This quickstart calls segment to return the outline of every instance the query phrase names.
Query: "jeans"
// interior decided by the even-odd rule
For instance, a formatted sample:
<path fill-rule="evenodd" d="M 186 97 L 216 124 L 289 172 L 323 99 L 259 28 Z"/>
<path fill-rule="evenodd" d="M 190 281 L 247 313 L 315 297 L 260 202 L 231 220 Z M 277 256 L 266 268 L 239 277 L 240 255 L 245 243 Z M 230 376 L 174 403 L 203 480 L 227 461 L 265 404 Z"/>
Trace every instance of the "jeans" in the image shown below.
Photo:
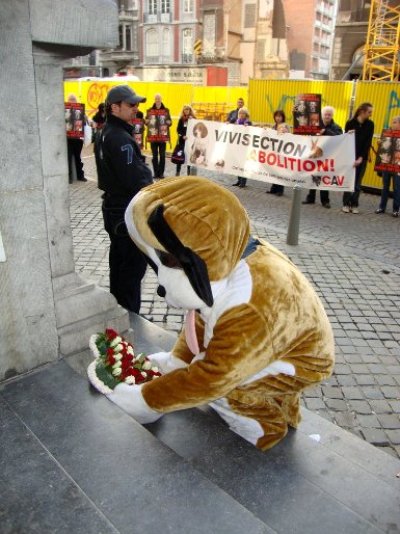
<path fill-rule="evenodd" d="M 383 172 L 382 176 L 383 184 L 383 188 L 381 194 L 381 198 L 379 208 L 385 211 L 389 195 L 390 183 L 393 179 L 393 212 L 398 212 L 400 209 L 400 173 L 394 174 L 387 172 Z"/>
<path fill-rule="evenodd" d="M 165 164 L 166 144 L 165 142 L 151 142 L 152 158 L 152 162 L 154 173 L 154 178 L 159 178 L 164 177 Z"/>
<path fill-rule="evenodd" d="M 103 201 L 102 209 L 105 229 L 110 236 L 109 267 L 110 293 L 113 294 L 119 304 L 126 309 L 135 313 L 139 313 L 141 301 L 141 282 L 146 270 L 147 262 L 145 255 L 138 249 L 130 237 L 127 230 L 124 219 L 125 207 L 115 206 L 109 198 Z"/>
<path fill-rule="evenodd" d="M 365 159 L 361 164 L 355 168 L 355 188 L 354 192 L 344 192 L 343 197 L 343 205 L 351 207 L 358 207 L 359 203 L 359 197 L 361 190 L 362 179 L 365 173 L 367 162 Z"/>

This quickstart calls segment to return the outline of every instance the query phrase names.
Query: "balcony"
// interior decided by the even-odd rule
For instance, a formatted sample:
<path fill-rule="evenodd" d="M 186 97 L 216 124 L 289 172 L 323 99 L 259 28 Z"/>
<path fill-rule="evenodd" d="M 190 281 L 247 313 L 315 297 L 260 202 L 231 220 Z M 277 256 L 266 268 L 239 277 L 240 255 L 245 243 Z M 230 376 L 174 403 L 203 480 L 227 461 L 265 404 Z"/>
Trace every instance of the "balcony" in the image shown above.
<path fill-rule="evenodd" d="M 172 14 L 170 13 L 160 13 L 154 14 L 144 13 L 144 23 L 147 24 L 154 24 L 159 23 L 166 24 L 170 24 L 172 20 Z"/>

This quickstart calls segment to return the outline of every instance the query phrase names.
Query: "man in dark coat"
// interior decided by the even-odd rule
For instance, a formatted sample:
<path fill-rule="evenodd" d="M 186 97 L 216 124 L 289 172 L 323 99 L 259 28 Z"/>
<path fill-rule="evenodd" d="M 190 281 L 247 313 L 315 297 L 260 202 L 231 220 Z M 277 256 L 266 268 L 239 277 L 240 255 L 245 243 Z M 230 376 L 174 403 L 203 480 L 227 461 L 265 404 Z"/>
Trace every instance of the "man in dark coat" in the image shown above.
<path fill-rule="evenodd" d="M 146 258 L 133 242 L 129 236 L 124 219 L 125 210 L 133 196 L 146 186 L 152 183 L 151 171 L 145 163 L 139 147 L 133 137 L 133 127 L 131 123 L 140 102 L 146 102 L 145 98 L 138 95 L 127 85 L 113 87 L 108 93 L 106 103 L 106 122 L 100 134 L 96 137 L 95 148 L 95 154 L 98 177 L 98 188 L 104 191 L 102 208 L 105 228 L 110 238 L 109 264 L 110 272 L 110 291 L 115 297 L 120 305 L 130 311 L 138 313 L 140 308 L 141 298 L 141 281 L 145 273 L 147 262 Z"/>

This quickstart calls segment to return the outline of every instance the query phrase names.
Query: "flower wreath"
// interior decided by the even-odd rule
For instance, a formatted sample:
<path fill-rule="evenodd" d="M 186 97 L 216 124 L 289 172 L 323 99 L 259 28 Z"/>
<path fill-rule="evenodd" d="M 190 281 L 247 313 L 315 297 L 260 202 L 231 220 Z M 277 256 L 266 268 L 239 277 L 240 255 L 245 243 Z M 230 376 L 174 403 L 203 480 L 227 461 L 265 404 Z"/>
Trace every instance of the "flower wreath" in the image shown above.
<path fill-rule="evenodd" d="M 138 385 L 161 376 L 158 368 L 142 353 L 135 355 L 132 345 L 128 342 L 113 329 L 106 329 L 104 333 L 100 333 L 92 335 L 89 342 L 89 346 L 96 359 L 89 366 L 87 371 L 89 380 L 97 390 L 104 394 L 110 394 L 116 386 L 121 383 L 125 383 L 129 385 Z"/>

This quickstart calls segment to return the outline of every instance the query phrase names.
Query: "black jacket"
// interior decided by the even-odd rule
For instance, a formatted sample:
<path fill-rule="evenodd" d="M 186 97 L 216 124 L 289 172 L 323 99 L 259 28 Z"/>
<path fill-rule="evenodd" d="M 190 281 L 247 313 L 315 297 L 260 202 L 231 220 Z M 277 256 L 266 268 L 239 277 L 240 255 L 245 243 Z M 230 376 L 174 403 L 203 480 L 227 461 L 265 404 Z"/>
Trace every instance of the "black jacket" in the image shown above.
<path fill-rule="evenodd" d="M 330 124 L 326 126 L 324 125 L 323 124 L 324 133 L 321 135 L 328 136 L 334 136 L 343 134 L 343 129 L 332 120 Z"/>
<path fill-rule="evenodd" d="M 111 115 L 107 119 L 101 134 L 96 138 L 95 149 L 95 154 L 98 178 L 98 187 L 122 207 L 127 205 L 133 196 L 146 186 L 152 183 L 152 174 L 148 166 L 144 163 L 140 149 L 132 136 L 133 127 L 117 117 Z"/>
<path fill-rule="evenodd" d="M 236 122 L 238 118 L 238 114 L 239 108 L 238 108 L 234 110 L 233 110 L 228 114 L 227 118 L 227 122 L 228 122 L 232 124 L 236 123 Z"/>
<path fill-rule="evenodd" d="M 368 154 L 372 141 L 374 130 L 374 122 L 368 119 L 361 123 L 355 118 L 354 118 L 346 122 L 345 129 L 345 133 L 351 130 L 355 130 L 355 156 L 357 160 L 360 156 L 364 160 L 368 160 Z"/>

